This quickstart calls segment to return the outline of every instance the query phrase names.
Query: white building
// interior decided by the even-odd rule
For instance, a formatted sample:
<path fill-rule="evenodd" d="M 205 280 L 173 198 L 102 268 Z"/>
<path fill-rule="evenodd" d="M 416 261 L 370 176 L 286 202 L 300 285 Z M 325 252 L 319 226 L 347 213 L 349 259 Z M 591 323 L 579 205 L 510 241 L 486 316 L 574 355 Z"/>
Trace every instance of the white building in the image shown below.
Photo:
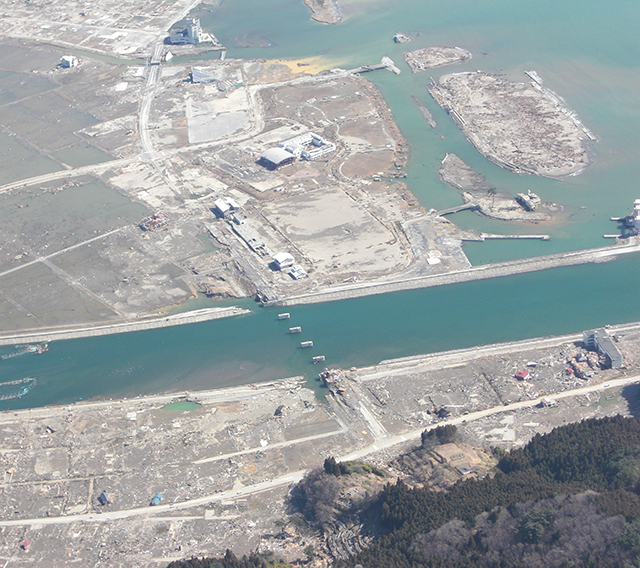
<path fill-rule="evenodd" d="M 199 18 L 186 19 L 186 24 L 184 28 L 175 28 L 170 30 L 169 43 L 176 45 L 183 44 L 199 44 L 202 40 L 202 30 L 200 24 Z"/>
<path fill-rule="evenodd" d="M 292 267 L 295 263 L 294 257 L 288 253 L 281 252 L 276 254 L 273 258 L 274 261 L 280 270 L 287 268 Z"/>
<path fill-rule="evenodd" d="M 214 202 L 214 209 L 217 214 L 222 217 L 225 217 L 236 210 L 241 209 L 239 205 L 236 201 L 229 197 L 224 197 L 219 199 Z"/>
<path fill-rule="evenodd" d="M 612 369 L 622 368 L 623 364 L 623 356 L 606 329 L 601 328 L 594 330 L 588 330 L 583 332 L 583 342 L 587 348 L 596 351 L 600 354 L 606 356 Z"/>
<path fill-rule="evenodd" d="M 74 56 L 70 55 L 66 55 L 61 58 L 60 65 L 63 68 L 72 68 L 77 66 L 79 62 L 78 58 Z"/>

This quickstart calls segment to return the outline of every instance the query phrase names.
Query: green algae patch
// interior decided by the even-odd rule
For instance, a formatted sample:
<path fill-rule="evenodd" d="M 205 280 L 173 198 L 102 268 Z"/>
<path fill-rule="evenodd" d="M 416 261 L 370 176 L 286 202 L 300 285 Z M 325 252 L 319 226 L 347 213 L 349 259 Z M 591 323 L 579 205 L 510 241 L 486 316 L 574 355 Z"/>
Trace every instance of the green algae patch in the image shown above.
<path fill-rule="evenodd" d="M 197 403 L 189 401 L 182 401 L 168 404 L 161 408 L 163 410 L 175 412 L 185 412 L 194 410 L 198 409 L 202 406 Z"/>

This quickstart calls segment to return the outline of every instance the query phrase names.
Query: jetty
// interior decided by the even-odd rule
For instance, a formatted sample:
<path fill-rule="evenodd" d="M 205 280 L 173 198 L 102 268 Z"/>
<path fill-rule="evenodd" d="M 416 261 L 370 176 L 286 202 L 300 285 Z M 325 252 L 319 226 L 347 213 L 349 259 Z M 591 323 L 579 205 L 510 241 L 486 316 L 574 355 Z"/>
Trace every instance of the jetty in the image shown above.
<path fill-rule="evenodd" d="M 204 308 L 176 314 L 145 319 L 141 318 L 111 323 L 104 323 L 86 324 L 24 330 L 17 332 L 8 332 L 0 335 L 0 345 L 14 345 L 29 342 L 46 342 L 87 337 L 92 337 L 182 325 L 252 313 L 247 309 L 232 306 L 221 308 Z"/>
<path fill-rule="evenodd" d="M 370 65 L 366 65 L 355 68 L 348 71 L 349 73 L 358 74 L 379 70 L 383 69 L 387 69 L 397 75 L 401 74 L 401 71 L 390 58 L 385 56 L 381 60 L 379 64 Z"/>

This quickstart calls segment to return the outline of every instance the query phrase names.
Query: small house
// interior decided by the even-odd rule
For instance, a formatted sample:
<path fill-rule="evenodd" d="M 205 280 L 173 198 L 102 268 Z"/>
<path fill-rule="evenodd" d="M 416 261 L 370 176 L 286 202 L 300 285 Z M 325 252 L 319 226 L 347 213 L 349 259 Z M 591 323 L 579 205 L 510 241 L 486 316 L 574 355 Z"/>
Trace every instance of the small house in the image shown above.
<path fill-rule="evenodd" d="M 103 491 L 98 497 L 98 502 L 102 507 L 111 503 L 111 501 L 106 491 Z"/>
<path fill-rule="evenodd" d="M 65 68 L 72 68 L 77 66 L 79 62 L 78 58 L 74 56 L 70 55 L 66 55 L 61 58 L 60 65 L 60 67 Z"/>

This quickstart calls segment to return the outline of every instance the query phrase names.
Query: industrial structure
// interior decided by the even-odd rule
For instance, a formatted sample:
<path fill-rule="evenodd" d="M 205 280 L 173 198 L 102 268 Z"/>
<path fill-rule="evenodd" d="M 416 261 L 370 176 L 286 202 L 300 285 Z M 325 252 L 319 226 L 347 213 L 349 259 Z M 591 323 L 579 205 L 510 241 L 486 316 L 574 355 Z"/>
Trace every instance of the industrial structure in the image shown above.
<path fill-rule="evenodd" d="M 276 169 L 281 166 L 294 162 L 297 159 L 301 159 L 311 161 L 335 151 L 336 145 L 332 142 L 326 140 L 319 135 L 311 132 L 306 133 L 280 143 L 278 148 L 270 148 L 262 154 L 259 163 L 269 169 Z"/>
<path fill-rule="evenodd" d="M 296 156 L 282 148 L 272 148 L 267 150 L 262 154 L 258 163 L 271 170 L 274 170 L 280 167 L 295 162 Z"/>
<path fill-rule="evenodd" d="M 203 37 L 203 33 L 200 24 L 199 18 L 186 19 L 185 26 L 171 29 L 169 33 L 168 43 L 175 45 L 188 44 L 198 44 L 205 40 Z"/>
<path fill-rule="evenodd" d="M 280 252 L 274 255 L 273 259 L 277 266 L 279 270 L 283 270 L 283 269 L 292 267 L 295 263 L 294 257 L 288 253 Z"/>
<path fill-rule="evenodd" d="M 594 330 L 588 330 L 583 332 L 583 341 L 587 349 L 595 351 L 599 354 L 607 359 L 608 366 L 614 369 L 619 368 L 623 366 L 623 357 L 618 348 L 605 328 L 601 328 Z"/>
<path fill-rule="evenodd" d="M 214 211 L 218 216 L 223 218 L 228 216 L 240 209 L 239 205 L 236 201 L 229 197 L 223 197 L 214 201 Z"/>

